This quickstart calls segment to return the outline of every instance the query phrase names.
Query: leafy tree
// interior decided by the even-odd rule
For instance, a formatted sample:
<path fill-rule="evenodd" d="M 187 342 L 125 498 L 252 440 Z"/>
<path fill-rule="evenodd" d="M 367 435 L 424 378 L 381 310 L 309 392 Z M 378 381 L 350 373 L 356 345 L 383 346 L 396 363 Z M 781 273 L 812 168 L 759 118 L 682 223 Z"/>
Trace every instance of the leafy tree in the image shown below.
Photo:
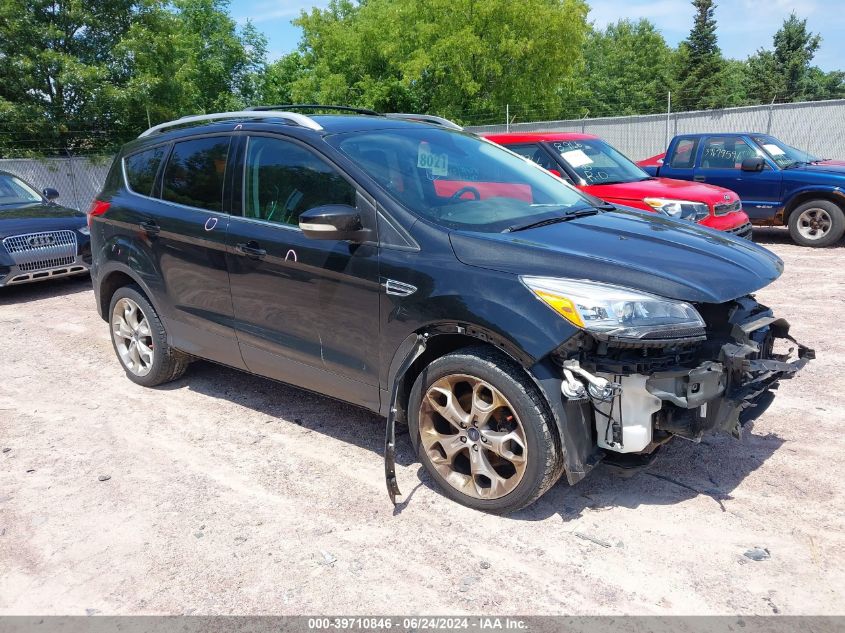
<path fill-rule="evenodd" d="M 0 150 L 52 152 L 60 150 L 80 151 L 114 147 L 152 123 L 192 113 L 235 106 L 258 99 L 266 46 L 263 38 L 250 25 L 240 31 L 229 16 L 227 0 L 176 0 L 172 5 L 160 0 L 4 0 L 0 5 Z"/>
<path fill-rule="evenodd" d="M 526 0 L 517 3 L 506 0 L 369 0 L 359 3 L 348 0 L 333 0 L 326 9 L 303 13 L 296 22 L 304 31 L 299 51 L 301 67 L 289 66 L 294 60 L 286 60 L 276 76 L 292 78 L 284 90 L 295 100 L 359 105 L 383 111 L 397 110 L 432 112 L 464 121 L 479 122 L 503 119 L 505 103 L 521 103 L 525 114 L 537 118 L 558 115 L 565 95 L 564 88 L 582 66 L 582 47 L 587 31 L 586 18 L 587 8 L 584 0 Z"/>
<path fill-rule="evenodd" d="M 693 27 L 687 39 L 679 45 L 677 67 L 678 93 L 676 102 L 681 110 L 689 110 L 722 107 L 727 103 L 724 88 L 724 62 L 717 42 L 716 27 L 714 12 L 716 6 L 713 0 L 691 0 L 696 12 Z"/>
<path fill-rule="evenodd" d="M 590 33 L 585 48 L 585 71 L 583 75 L 583 83 L 589 95 L 589 116 L 609 116 L 629 114 L 639 114 L 665 111 L 667 103 L 667 92 L 673 89 L 672 63 L 673 52 L 655 26 L 645 19 L 636 22 L 621 20 L 603 30 L 595 30 Z"/>
<path fill-rule="evenodd" d="M 821 43 L 821 37 L 808 31 L 806 19 L 800 19 L 793 11 L 773 37 L 773 50 L 760 50 L 748 60 L 749 91 L 762 102 L 779 101 L 789 101 L 838 97 L 845 94 L 842 72 L 825 73 L 810 64 Z"/>

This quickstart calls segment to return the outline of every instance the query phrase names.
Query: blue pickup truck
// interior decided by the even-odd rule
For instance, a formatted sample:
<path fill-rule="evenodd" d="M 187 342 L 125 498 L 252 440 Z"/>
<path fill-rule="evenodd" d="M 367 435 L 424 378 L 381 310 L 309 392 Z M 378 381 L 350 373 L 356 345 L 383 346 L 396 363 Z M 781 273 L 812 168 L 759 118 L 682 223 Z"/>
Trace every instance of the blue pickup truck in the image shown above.
<path fill-rule="evenodd" d="M 816 247 L 829 246 L 839 241 L 845 232 L 845 162 L 821 159 L 790 146 L 772 136 L 758 133 L 681 134 L 672 140 L 666 153 L 637 162 L 640 166 L 653 176 L 703 182 L 732 190 L 740 196 L 744 210 L 754 224 L 769 226 L 787 225 L 793 240 L 800 245 Z"/>

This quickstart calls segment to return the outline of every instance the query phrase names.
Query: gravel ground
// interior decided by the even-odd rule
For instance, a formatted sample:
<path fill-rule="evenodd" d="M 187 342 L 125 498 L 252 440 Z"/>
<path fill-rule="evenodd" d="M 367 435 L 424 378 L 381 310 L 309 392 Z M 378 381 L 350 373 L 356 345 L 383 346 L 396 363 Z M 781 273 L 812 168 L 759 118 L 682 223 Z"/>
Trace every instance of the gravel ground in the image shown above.
<path fill-rule="evenodd" d="M 178 382 L 150 391 L 126 380 L 111 347 L 106 324 L 95 314 L 89 280 L 69 280 L 0 290 L 0 570 L 0 614 L 299 614 L 306 613 L 525 614 L 845 614 L 845 439 L 845 340 L 840 333 L 845 286 L 844 247 L 816 251 L 791 245 L 782 230 L 768 229 L 757 238 L 787 261 L 784 276 L 757 296 L 791 321 L 795 338 L 817 349 L 818 358 L 797 379 L 783 383 L 776 402 L 741 442 L 714 436 L 697 445 L 676 439 L 649 470 L 626 480 L 601 467 L 573 488 L 561 482 L 529 509 L 506 519 L 461 508 L 439 494 L 412 455 L 407 435 L 399 437 L 398 478 L 409 502 L 394 512 L 385 493 L 382 458 L 383 420 L 364 411 L 264 379 L 198 361 Z M 768 550 L 769 559 L 754 562 L 743 554 L 754 546 Z"/>

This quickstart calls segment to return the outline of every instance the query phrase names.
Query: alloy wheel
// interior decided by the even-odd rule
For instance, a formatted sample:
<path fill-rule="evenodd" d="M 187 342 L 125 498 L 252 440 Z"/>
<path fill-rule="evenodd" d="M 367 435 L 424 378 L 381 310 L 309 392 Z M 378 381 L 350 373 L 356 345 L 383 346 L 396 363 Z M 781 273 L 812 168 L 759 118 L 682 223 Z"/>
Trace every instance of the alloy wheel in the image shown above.
<path fill-rule="evenodd" d="M 513 491 L 523 478 L 528 458 L 525 430 L 512 406 L 502 393 L 489 383 L 476 377 L 460 374 L 452 374 L 439 379 L 433 383 L 423 397 L 420 407 L 419 426 L 421 443 L 436 471 L 451 486 L 466 495 L 480 499 L 498 499 Z"/>
<path fill-rule="evenodd" d="M 831 230 L 832 224 L 832 219 L 829 213 L 824 209 L 816 207 L 812 207 L 803 211 L 797 221 L 797 230 L 803 237 L 809 240 L 818 240 L 824 237 Z"/>
<path fill-rule="evenodd" d="M 152 334 L 148 320 L 139 306 L 135 301 L 124 297 L 115 304 L 112 316 L 112 333 L 117 352 L 125 368 L 137 376 L 145 376 L 151 371 L 155 355 Z"/>

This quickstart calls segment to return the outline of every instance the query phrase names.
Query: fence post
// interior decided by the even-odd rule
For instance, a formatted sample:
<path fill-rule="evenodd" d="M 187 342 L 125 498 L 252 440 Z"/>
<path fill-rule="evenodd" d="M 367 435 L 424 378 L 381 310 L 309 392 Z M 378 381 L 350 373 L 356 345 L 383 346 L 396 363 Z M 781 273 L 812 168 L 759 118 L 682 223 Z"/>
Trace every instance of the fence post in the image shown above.
<path fill-rule="evenodd" d="M 768 117 L 766 133 L 767 135 L 771 134 L 772 119 L 773 113 L 773 106 L 776 98 L 776 94 L 772 100 L 769 106 L 768 113 Z"/>
<path fill-rule="evenodd" d="M 665 131 L 665 142 L 664 147 L 668 148 L 669 143 L 671 139 L 670 134 L 671 103 L 671 91 L 668 91 L 667 96 L 667 109 Z"/>
<path fill-rule="evenodd" d="M 509 104 L 506 104 L 506 132 L 509 132 L 509 124 L 510 120 L 509 113 Z"/>

